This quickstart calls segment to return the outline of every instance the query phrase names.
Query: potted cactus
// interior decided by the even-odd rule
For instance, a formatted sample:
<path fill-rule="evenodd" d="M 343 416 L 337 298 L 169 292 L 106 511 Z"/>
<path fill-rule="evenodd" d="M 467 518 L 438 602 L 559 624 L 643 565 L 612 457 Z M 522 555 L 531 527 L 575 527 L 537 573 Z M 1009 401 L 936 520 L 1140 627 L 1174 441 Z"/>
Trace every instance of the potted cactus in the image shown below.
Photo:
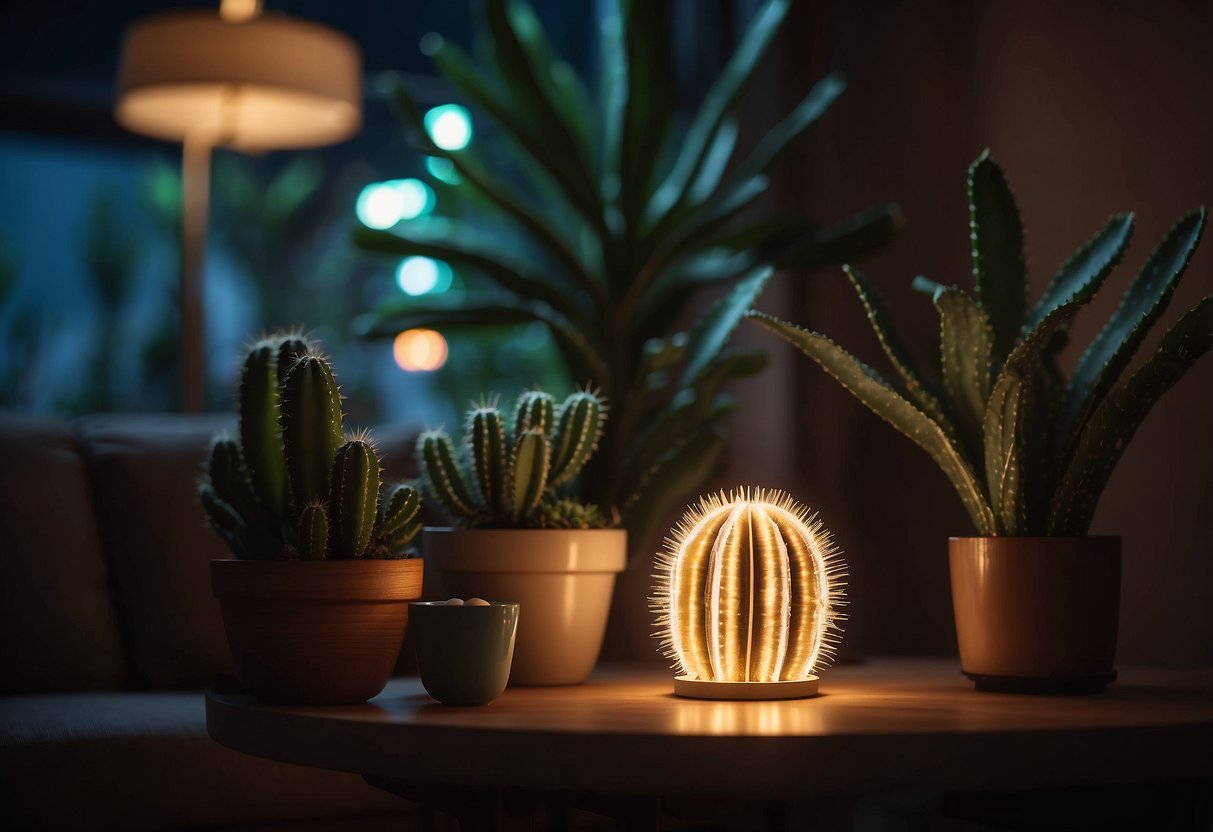
<path fill-rule="evenodd" d="M 303 338 L 292 334 L 265 338 L 252 345 L 244 362 L 239 392 L 239 439 L 218 436 L 212 446 L 207 471 L 198 488 L 209 526 L 227 542 L 236 558 L 212 561 L 212 590 L 219 600 L 237 674 L 248 689 L 265 701 L 305 704 L 357 704 L 383 689 L 399 654 L 407 622 L 408 602 L 420 596 L 423 563 L 407 550 L 420 526 L 419 492 L 405 484 L 389 485 L 380 500 L 380 463 L 376 452 L 365 433 L 345 437 L 339 391 L 328 359 Z"/>
<path fill-rule="evenodd" d="M 1024 234 L 1015 201 L 1001 169 L 987 151 L 969 168 L 968 186 L 975 295 L 918 277 L 914 285 L 930 295 L 940 317 L 940 382 L 918 372 L 872 285 L 856 270 L 844 269 L 900 382 L 897 387 L 824 336 L 754 311 L 749 317 L 802 350 L 877 414 L 928 452 L 957 489 L 979 536 L 949 540 L 954 608 L 963 670 L 983 689 L 1041 692 L 1101 690 L 1113 678 L 1120 578 L 1120 537 L 1087 536 L 1096 504 L 1123 450 L 1154 404 L 1213 345 L 1213 296 L 1205 296 L 1162 336 L 1153 355 L 1131 374 L 1125 370 L 1150 328 L 1161 317 L 1198 243 L 1207 218 L 1203 207 L 1182 216 L 1150 255 L 1106 325 L 1080 357 L 1068 382 L 1056 363 L 1073 317 L 1091 300 L 1124 254 L 1134 226 L 1132 214 L 1116 215 L 1063 264 L 1034 305 L 1027 304 Z"/>
<path fill-rule="evenodd" d="M 510 683 L 517 685 L 580 684 L 592 671 L 602 645 L 616 576 L 626 565 L 627 532 L 613 527 L 598 506 L 581 502 L 563 494 L 596 450 L 605 417 L 604 404 L 593 391 L 577 391 L 558 406 L 552 396 L 541 391 L 528 391 L 517 398 L 509 424 L 496 403 L 486 402 L 468 412 L 461 453 L 443 430 L 430 430 L 419 436 L 416 453 L 428 493 L 445 509 L 455 527 L 425 529 L 422 536 L 426 557 L 445 593 L 520 603 L 520 615 Z"/>

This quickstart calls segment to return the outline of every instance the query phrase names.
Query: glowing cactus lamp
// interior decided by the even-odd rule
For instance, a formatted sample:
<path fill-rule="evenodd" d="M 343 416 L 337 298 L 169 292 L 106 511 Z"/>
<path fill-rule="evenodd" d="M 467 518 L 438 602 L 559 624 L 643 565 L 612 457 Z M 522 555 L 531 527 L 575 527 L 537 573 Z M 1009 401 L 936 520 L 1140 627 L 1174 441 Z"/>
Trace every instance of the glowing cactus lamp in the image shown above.
<path fill-rule="evenodd" d="M 665 550 L 660 555 L 652 604 L 666 654 L 676 663 L 675 695 L 705 699 L 789 699 L 817 695 L 820 670 L 829 665 L 841 635 L 839 607 L 844 604 L 845 566 L 828 532 L 814 514 L 780 490 L 744 489 L 703 497 L 688 510 L 666 540 Z"/>

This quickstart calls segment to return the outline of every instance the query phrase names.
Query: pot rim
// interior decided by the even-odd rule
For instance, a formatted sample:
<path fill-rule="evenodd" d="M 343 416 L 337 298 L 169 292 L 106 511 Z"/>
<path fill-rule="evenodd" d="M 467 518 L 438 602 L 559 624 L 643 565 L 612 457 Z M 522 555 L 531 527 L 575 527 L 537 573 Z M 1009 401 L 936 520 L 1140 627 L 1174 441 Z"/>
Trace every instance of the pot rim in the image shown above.
<path fill-rule="evenodd" d="M 964 535 L 948 536 L 949 541 L 983 540 L 998 541 L 1039 541 L 1043 540 L 1056 541 L 1099 540 L 1121 540 L 1124 535 L 1115 535 L 1102 534 L 1098 535 L 1083 535 L 1079 536 L 1063 535 L 1059 536 L 1047 535 L 1028 536 L 998 535 Z"/>
<path fill-rule="evenodd" d="M 461 528 L 450 526 L 423 526 L 422 534 L 455 535 L 512 535 L 549 534 L 560 533 L 582 535 L 626 535 L 626 529 L 618 528 L 573 529 L 557 528 Z"/>
<path fill-rule="evenodd" d="M 448 527 L 425 527 L 422 532 L 424 553 L 432 569 L 445 572 L 471 572 L 489 574 L 550 574 L 613 575 L 624 571 L 627 566 L 627 533 L 625 529 L 460 529 Z"/>
<path fill-rule="evenodd" d="M 312 561 L 284 560 L 258 560 L 226 558 L 211 560 L 212 594 L 217 598 L 250 598 L 337 602 L 392 601 L 403 602 L 420 598 L 424 565 L 423 558 L 368 559 Z"/>

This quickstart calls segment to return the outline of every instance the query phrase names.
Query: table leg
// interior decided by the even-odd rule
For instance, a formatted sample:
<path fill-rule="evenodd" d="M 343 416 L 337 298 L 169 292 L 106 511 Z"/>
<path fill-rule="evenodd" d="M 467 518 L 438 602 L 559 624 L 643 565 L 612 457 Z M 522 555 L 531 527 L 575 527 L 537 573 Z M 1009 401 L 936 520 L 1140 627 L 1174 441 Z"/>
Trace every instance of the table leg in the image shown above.
<path fill-rule="evenodd" d="M 371 785 L 419 804 L 423 829 L 427 832 L 436 832 L 436 813 L 440 812 L 453 818 L 457 821 L 460 832 L 499 832 L 502 828 L 502 789 L 495 787 L 480 787 L 398 781 L 393 779 L 364 776 L 365 780 Z"/>

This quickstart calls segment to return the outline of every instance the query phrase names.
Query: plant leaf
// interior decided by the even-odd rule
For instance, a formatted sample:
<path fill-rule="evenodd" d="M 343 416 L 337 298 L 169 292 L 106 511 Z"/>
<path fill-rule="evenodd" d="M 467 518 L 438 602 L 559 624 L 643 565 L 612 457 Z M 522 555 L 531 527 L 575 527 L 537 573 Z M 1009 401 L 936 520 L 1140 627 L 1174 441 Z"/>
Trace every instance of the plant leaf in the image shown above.
<path fill-rule="evenodd" d="M 557 311 L 540 302 L 526 302 L 502 296 L 494 301 L 474 304 L 438 302 L 419 302 L 413 299 L 395 300 L 382 304 L 376 312 L 355 320 L 355 332 L 364 337 L 394 337 L 403 330 L 418 327 L 446 328 L 453 326 L 476 326 L 490 324 L 513 324 L 538 321 L 547 325 L 573 377 L 592 380 L 601 386 L 606 386 L 607 371 L 600 353 L 587 339 L 583 331 L 575 327 Z"/>
<path fill-rule="evenodd" d="M 528 5 L 508 0 L 485 0 L 485 12 L 494 43 L 494 62 L 518 109 L 525 114 L 535 140 L 540 146 L 549 166 L 557 172 L 563 186 L 592 223 L 601 223 L 601 199 L 589 168 L 590 151 L 579 144 L 575 131 L 556 102 L 547 74 L 551 55 L 544 55 L 542 28 Z"/>
<path fill-rule="evenodd" d="M 790 6 L 790 0 L 768 0 L 757 13 L 733 54 L 696 113 L 671 170 L 661 185 L 654 193 L 645 210 L 645 221 L 651 227 L 659 225 L 669 212 L 685 198 L 687 189 L 696 178 L 707 154 L 713 138 L 726 114 L 732 109 L 753 77 L 772 40 L 780 28 Z"/>
<path fill-rule="evenodd" d="M 1082 429 L 1087 418 L 1124 370 L 1152 325 L 1163 313 L 1197 246 L 1206 222 L 1206 210 L 1202 207 L 1185 215 L 1171 229 L 1146 261 L 1108 322 L 1079 359 L 1063 401 L 1060 422 L 1063 440 L 1072 441 Z"/>
<path fill-rule="evenodd" d="M 765 314 L 751 311 L 748 316 L 750 320 L 780 336 L 809 356 L 871 410 L 917 444 L 927 452 L 953 484 L 978 532 L 983 535 L 994 534 L 996 528 L 994 516 L 972 467 L 942 427 L 900 395 L 874 370 L 845 351 L 826 337 Z"/>
<path fill-rule="evenodd" d="M 975 161 L 968 171 L 968 187 L 973 266 L 977 302 L 989 317 L 994 333 L 995 354 L 999 362 L 1008 354 L 1024 322 L 1026 305 L 1026 261 L 1023 230 L 1015 200 L 1002 171 L 987 149 Z"/>
<path fill-rule="evenodd" d="M 816 83 L 807 95 L 790 114 L 764 135 L 755 148 L 738 169 L 737 178 L 742 179 L 761 173 L 767 173 L 803 138 L 847 87 L 844 76 L 838 72 L 832 72 Z"/>
<path fill-rule="evenodd" d="M 650 189 L 673 109 L 673 78 L 667 19 L 667 4 L 650 0 L 619 0 L 624 32 L 625 65 L 629 81 L 625 88 L 631 93 L 624 104 L 619 170 L 621 206 L 628 228 L 636 227 L 651 193 Z"/>
<path fill-rule="evenodd" d="M 1002 374 L 993 390 L 984 413 L 984 436 L 985 470 L 989 499 L 995 515 L 998 535 L 1024 535 L 1027 518 L 1025 498 L 1026 491 L 1021 480 L 1031 473 L 1031 465 L 1035 461 L 1027 456 L 1026 446 L 1030 437 L 1025 427 L 1034 404 L 1028 394 L 1030 383 L 1015 372 Z"/>
<path fill-rule="evenodd" d="M 1133 213 L 1112 215 L 1101 230 L 1094 235 L 1077 251 L 1063 263 L 1028 316 L 1024 335 L 1040 323 L 1047 314 L 1063 304 L 1090 285 L 1099 286 L 1120 261 L 1133 233 L 1134 223 Z"/>
<path fill-rule="evenodd" d="M 686 387 L 692 384 L 721 350 L 741 319 L 752 306 L 765 287 L 773 272 L 772 268 L 766 267 L 752 273 L 737 283 L 732 290 L 713 305 L 696 323 L 689 333 L 686 364 L 678 387 Z"/>
<path fill-rule="evenodd" d="M 825 227 L 818 227 L 798 238 L 773 256 L 773 262 L 780 267 L 807 267 L 845 263 L 858 258 L 886 244 L 905 223 L 899 205 L 888 203 L 870 206 L 852 216 Z"/>
<path fill-rule="evenodd" d="M 940 355 L 943 380 L 962 435 L 972 451 L 977 452 L 982 446 L 982 426 L 993 383 L 994 334 L 990 320 L 983 309 L 966 293 L 954 287 L 940 287 L 933 299 L 940 316 Z"/>
<path fill-rule="evenodd" d="M 1191 366 L 1213 347 L 1213 296 L 1206 296 L 1176 322 L 1160 340 L 1158 347 L 1148 361 L 1100 402 L 1083 428 L 1073 453 L 1053 497 L 1048 520 L 1048 534 L 1078 536 L 1086 533 L 1101 495 L 1119 459 L 1138 428 L 1162 395 L 1179 381 Z"/>
<path fill-rule="evenodd" d="M 576 209 L 587 222 L 596 223 L 601 221 L 601 204 L 596 197 L 590 198 L 576 177 L 568 172 L 565 158 L 549 153 L 544 136 L 530 120 L 506 107 L 505 98 L 489 81 L 462 50 L 447 40 L 432 53 L 432 59 L 444 77 L 474 105 L 499 124 L 504 134 L 514 142 L 520 151 L 519 160 L 533 176 L 539 172 L 547 180 L 540 185 L 554 184 L 563 197 Z"/>
<path fill-rule="evenodd" d="M 410 140 L 417 149 L 425 154 L 450 159 L 463 181 L 509 217 L 525 228 L 548 255 L 570 275 L 589 291 L 600 292 L 602 287 L 576 254 L 572 245 L 557 229 L 557 225 L 551 219 L 534 210 L 523 200 L 518 198 L 514 189 L 497 179 L 468 151 L 448 151 L 435 144 L 425 129 L 422 113 L 401 78 L 395 74 L 390 80 L 390 93 L 398 109 L 412 129 L 408 132 Z"/>
<path fill-rule="evenodd" d="M 648 540 L 659 524 L 679 506 L 689 500 L 719 466 L 725 447 L 725 438 L 717 430 L 698 430 L 660 456 L 646 474 L 635 486 L 635 490 L 620 507 L 624 514 L 630 539 Z"/>
<path fill-rule="evenodd" d="M 869 321 L 886 356 L 899 375 L 912 402 L 942 427 L 951 437 L 956 438 L 955 429 L 940 403 L 938 392 L 934 385 L 923 379 L 915 368 L 912 356 L 893 324 L 885 303 L 873 284 L 862 273 L 848 265 L 843 265 L 843 271 L 863 304 Z"/>
<path fill-rule="evenodd" d="M 501 245 L 470 227 L 444 218 L 402 224 L 391 230 L 380 230 L 359 226 L 354 231 L 354 244 L 365 250 L 400 256 L 419 255 L 443 260 L 454 266 L 464 266 L 476 269 L 502 288 L 528 300 L 538 300 L 548 304 L 580 326 L 585 326 L 580 312 L 567 289 L 551 282 L 538 267 L 501 250 Z"/>

